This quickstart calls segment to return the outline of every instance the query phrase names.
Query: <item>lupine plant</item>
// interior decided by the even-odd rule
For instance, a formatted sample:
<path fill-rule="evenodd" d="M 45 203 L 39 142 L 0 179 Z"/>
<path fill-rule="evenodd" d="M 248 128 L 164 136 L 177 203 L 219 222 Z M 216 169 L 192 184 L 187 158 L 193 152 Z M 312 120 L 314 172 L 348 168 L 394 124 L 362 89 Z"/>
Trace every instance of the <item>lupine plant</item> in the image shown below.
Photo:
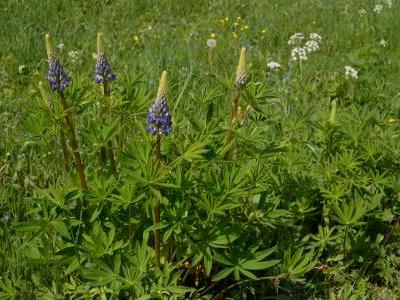
<path fill-rule="evenodd" d="M 81 188 L 87 191 L 88 186 L 85 174 L 83 162 L 79 150 L 77 139 L 75 133 L 74 121 L 71 114 L 70 106 L 65 95 L 64 90 L 69 87 L 71 83 L 71 79 L 65 72 L 58 58 L 57 57 L 51 41 L 50 35 L 46 33 L 46 45 L 48 61 L 48 69 L 47 78 L 52 91 L 58 94 L 65 113 L 65 122 L 69 134 L 70 146 L 72 150 L 78 175 L 80 179 Z M 62 146 L 64 147 L 64 142 L 65 138 L 60 133 Z"/>
<path fill-rule="evenodd" d="M 102 84 L 103 96 L 108 98 L 110 95 L 110 82 L 116 80 L 116 75 L 111 71 L 111 67 L 108 61 L 105 53 L 103 37 L 103 33 L 98 33 L 97 38 L 97 54 L 95 72 L 94 81 L 98 84 Z M 111 171 L 115 174 L 117 170 L 116 165 L 113 148 L 113 143 L 110 138 L 107 142 L 107 154 L 109 159 Z M 106 103 L 99 103 L 100 108 L 101 112 L 102 118 L 105 118 L 107 113 L 109 113 L 109 105 L 106 100 L 102 101 Z M 104 149 L 101 150 L 105 151 Z"/>
<path fill-rule="evenodd" d="M 167 91 L 167 73 L 165 70 L 162 74 L 159 85 L 156 99 L 153 105 L 149 109 L 147 116 L 148 125 L 146 130 L 156 137 L 155 154 L 155 164 L 160 168 L 161 160 L 161 141 L 163 135 L 168 135 L 172 130 L 172 120 L 168 104 Z M 160 228 L 155 228 L 155 259 L 157 265 L 160 265 L 160 249 L 161 239 Z M 160 198 L 157 198 L 153 206 L 153 215 L 155 227 L 160 226 Z"/>

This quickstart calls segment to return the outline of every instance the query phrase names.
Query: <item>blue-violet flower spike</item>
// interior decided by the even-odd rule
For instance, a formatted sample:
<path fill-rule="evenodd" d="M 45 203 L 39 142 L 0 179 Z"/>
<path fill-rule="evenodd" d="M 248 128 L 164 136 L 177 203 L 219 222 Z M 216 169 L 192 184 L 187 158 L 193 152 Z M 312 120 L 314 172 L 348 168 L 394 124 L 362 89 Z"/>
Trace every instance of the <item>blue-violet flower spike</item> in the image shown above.
<path fill-rule="evenodd" d="M 53 47 L 51 42 L 50 35 L 46 33 L 46 44 L 48 60 L 48 72 L 47 77 L 50 87 L 53 92 L 60 92 L 70 86 L 71 82 L 71 78 L 67 75 L 59 61 L 56 55 Z"/>
<path fill-rule="evenodd" d="M 167 101 L 166 87 L 167 85 L 167 73 L 168 72 L 164 71 L 161 77 L 157 95 L 157 97 L 154 103 L 150 108 L 148 112 L 147 118 L 148 124 L 146 130 L 154 135 L 159 134 L 161 135 L 164 134 L 166 135 L 172 131 L 172 121 L 169 108 Z"/>
<path fill-rule="evenodd" d="M 94 81 L 98 84 L 100 84 L 108 81 L 112 81 L 116 79 L 116 75 L 115 74 L 111 72 L 111 67 L 109 63 L 105 54 L 104 48 L 103 35 L 102 33 L 98 33 L 97 40 L 97 59 L 96 64 Z"/>

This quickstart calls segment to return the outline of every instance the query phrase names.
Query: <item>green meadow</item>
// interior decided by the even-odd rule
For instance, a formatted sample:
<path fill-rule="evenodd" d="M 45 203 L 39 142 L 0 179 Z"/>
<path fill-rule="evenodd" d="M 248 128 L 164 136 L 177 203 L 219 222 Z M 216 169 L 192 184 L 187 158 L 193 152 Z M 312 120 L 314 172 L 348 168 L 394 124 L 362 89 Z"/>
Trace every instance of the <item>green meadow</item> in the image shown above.
<path fill-rule="evenodd" d="M 206 1 L 170 0 L 1 0 L 0 9 L 0 299 L 376 299 L 400 299 L 400 23 L 400 3 L 395 0 L 213 0 Z"/>

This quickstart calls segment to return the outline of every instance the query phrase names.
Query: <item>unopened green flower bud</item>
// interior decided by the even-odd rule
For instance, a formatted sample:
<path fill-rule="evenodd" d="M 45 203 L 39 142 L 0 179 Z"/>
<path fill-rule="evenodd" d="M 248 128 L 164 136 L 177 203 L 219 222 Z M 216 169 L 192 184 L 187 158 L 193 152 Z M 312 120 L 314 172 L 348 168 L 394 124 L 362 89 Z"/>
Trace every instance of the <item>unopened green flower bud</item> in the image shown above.
<path fill-rule="evenodd" d="M 247 80 L 246 61 L 246 49 L 244 46 L 241 50 L 238 67 L 237 69 L 236 76 L 236 84 L 241 87 L 244 86 L 245 86 Z"/>
<path fill-rule="evenodd" d="M 329 122 L 333 124 L 337 123 L 336 122 L 337 108 L 337 101 L 335 100 L 333 100 L 331 104 L 331 109 Z"/>

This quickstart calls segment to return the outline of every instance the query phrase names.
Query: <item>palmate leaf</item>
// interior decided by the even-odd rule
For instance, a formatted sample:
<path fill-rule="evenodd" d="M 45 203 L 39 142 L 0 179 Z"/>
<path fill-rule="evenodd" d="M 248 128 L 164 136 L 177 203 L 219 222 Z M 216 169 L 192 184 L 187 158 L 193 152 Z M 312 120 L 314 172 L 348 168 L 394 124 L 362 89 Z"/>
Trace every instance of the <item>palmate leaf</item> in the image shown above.
<path fill-rule="evenodd" d="M 195 160 L 198 160 L 203 158 L 203 154 L 209 151 L 209 150 L 205 148 L 206 144 L 202 142 L 198 141 L 191 144 L 186 147 L 178 147 L 182 149 L 178 149 L 180 156 L 173 163 L 173 165 L 182 160 L 185 160 L 191 162 Z"/>
<path fill-rule="evenodd" d="M 341 206 L 340 207 L 338 203 L 334 205 L 334 210 L 336 214 L 336 216 L 339 222 L 340 223 L 344 225 L 354 225 L 363 217 L 364 217 L 367 212 L 367 210 L 365 206 L 365 202 L 360 199 L 356 199 L 358 200 L 351 200 L 349 203 L 343 202 Z"/>
<path fill-rule="evenodd" d="M 217 253 L 214 254 L 214 259 L 219 262 L 229 267 L 224 268 L 213 277 L 212 281 L 217 281 L 222 279 L 228 276 L 233 272 L 236 280 L 240 280 L 240 274 L 251 279 L 257 280 L 257 276 L 249 271 L 254 271 L 265 270 L 270 268 L 278 264 L 281 260 L 263 260 L 268 256 L 274 253 L 277 249 L 276 247 L 272 247 L 272 248 L 257 252 L 253 253 L 244 252 L 240 253 L 232 253 L 232 256 L 228 257 L 221 255 Z"/>
<path fill-rule="evenodd" d="M 304 248 L 300 246 L 293 254 L 291 249 L 285 252 L 283 261 L 281 265 L 281 272 L 288 274 L 289 278 L 296 281 L 302 280 L 303 275 L 313 269 L 316 263 L 314 256 L 315 256 L 313 251 L 309 251 L 308 253 L 304 253 Z"/>

